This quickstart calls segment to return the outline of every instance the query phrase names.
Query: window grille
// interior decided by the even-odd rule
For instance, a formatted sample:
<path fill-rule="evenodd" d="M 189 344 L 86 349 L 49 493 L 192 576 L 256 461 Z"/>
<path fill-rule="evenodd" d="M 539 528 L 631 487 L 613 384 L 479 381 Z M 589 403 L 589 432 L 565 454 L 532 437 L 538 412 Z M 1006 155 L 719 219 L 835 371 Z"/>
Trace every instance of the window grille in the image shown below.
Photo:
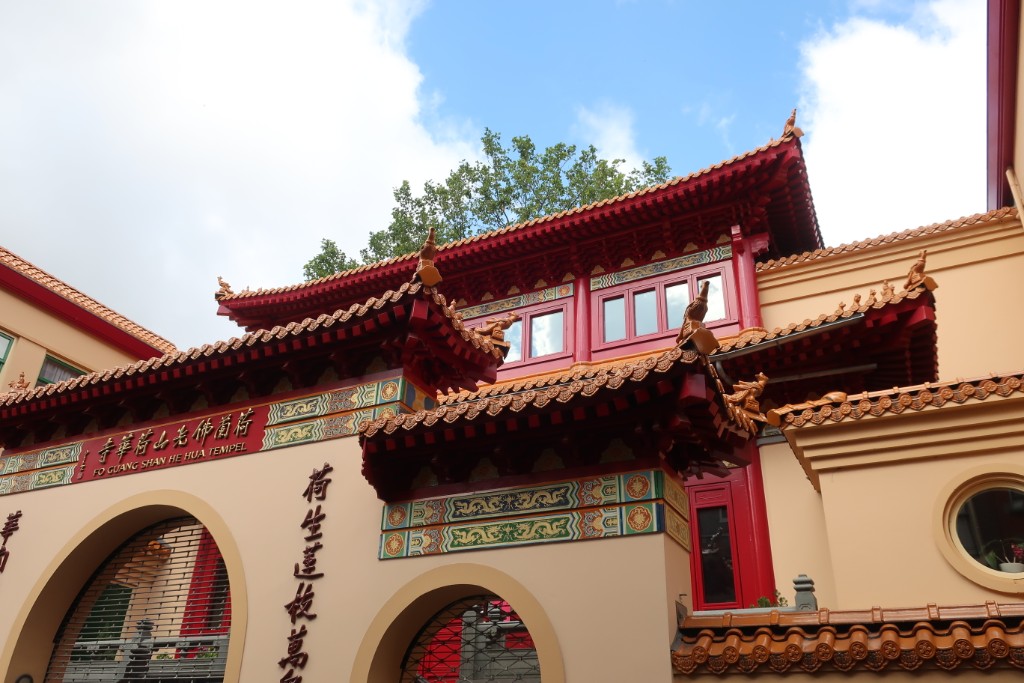
<path fill-rule="evenodd" d="M 469 597 L 450 604 L 433 617 L 416 636 L 403 661 L 400 683 L 464 683 L 503 682 L 540 683 L 541 679 L 537 653 L 527 628 L 509 604 L 495 594 Z"/>
<path fill-rule="evenodd" d="M 223 682 L 230 624 L 230 594 L 227 573 L 215 541 L 194 517 L 165 521 L 137 534 L 107 559 L 79 594 L 61 625 L 45 678 L 45 682 L 80 683 L 131 681 L 213 683 Z"/>

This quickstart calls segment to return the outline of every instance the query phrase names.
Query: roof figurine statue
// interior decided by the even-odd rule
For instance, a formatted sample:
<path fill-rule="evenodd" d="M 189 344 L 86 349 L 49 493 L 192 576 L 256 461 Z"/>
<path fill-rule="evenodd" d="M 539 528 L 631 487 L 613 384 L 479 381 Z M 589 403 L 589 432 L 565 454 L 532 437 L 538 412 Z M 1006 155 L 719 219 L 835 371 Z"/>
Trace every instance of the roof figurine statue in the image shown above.
<path fill-rule="evenodd" d="M 19 373 L 19 378 L 8 383 L 10 392 L 18 392 L 26 390 L 30 387 L 30 383 L 26 380 L 24 371 Z"/>
<path fill-rule="evenodd" d="M 219 286 L 218 290 L 215 294 L 215 299 L 219 301 L 234 294 L 232 289 L 228 282 L 224 280 L 220 275 L 217 278 Z"/>
<path fill-rule="evenodd" d="M 701 289 L 697 296 L 689 303 L 684 312 L 684 322 L 677 336 L 676 345 L 682 345 L 690 342 L 699 353 L 706 355 L 719 348 L 720 344 L 712 332 L 704 327 L 703 320 L 708 310 L 708 295 L 710 284 L 710 280 L 706 280 L 701 283 Z"/>
<path fill-rule="evenodd" d="M 786 139 L 789 137 L 794 137 L 798 138 L 802 137 L 804 133 L 799 127 L 795 125 L 797 109 L 794 108 L 785 123 L 781 139 Z"/>
<path fill-rule="evenodd" d="M 758 398 L 762 395 L 769 378 L 762 372 L 758 372 L 753 382 L 743 381 L 733 385 L 734 394 L 725 395 L 725 400 L 731 411 L 739 422 L 750 429 L 752 421 L 766 422 L 767 418 L 761 411 Z M 750 431 L 756 432 L 755 428 Z"/>
<path fill-rule="evenodd" d="M 933 279 L 925 273 L 927 249 L 922 249 L 919 254 L 918 258 L 911 267 L 903 287 L 904 291 L 911 292 L 922 286 L 930 291 L 935 289 L 937 285 Z"/>
<path fill-rule="evenodd" d="M 434 264 L 434 259 L 438 251 L 435 241 L 435 231 L 434 227 L 430 227 L 425 241 L 418 253 L 418 262 L 413 281 L 417 280 L 427 287 L 434 287 L 443 279 Z"/>
<path fill-rule="evenodd" d="M 488 319 L 483 326 L 476 329 L 477 333 L 485 337 L 490 337 L 493 344 L 503 350 L 506 355 L 511 343 L 504 340 L 504 333 L 511 325 L 520 320 L 520 316 L 514 310 L 504 317 Z"/>

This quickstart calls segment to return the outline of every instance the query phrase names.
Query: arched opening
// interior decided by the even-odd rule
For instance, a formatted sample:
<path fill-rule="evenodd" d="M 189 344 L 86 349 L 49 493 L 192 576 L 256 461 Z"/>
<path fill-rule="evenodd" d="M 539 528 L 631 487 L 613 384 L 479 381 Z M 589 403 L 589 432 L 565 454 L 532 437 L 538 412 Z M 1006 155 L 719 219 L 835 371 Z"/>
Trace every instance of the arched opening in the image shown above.
<path fill-rule="evenodd" d="M 403 668 L 408 668 L 417 643 L 422 643 L 420 650 L 427 650 L 444 628 L 455 619 L 463 620 L 465 613 L 478 604 L 500 605 L 501 614 L 489 619 L 493 625 L 521 621 L 523 628 L 492 629 L 487 637 L 503 638 L 506 650 L 517 638 L 521 650 L 532 650 L 543 676 L 544 683 L 564 683 L 566 679 L 561 646 L 550 618 L 543 606 L 528 588 L 512 577 L 490 566 L 472 563 L 457 563 L 434 568 L 423 573 L 393 593 L 370 624 L 357 651 L 353 668 L 347 680 L 371 683 L 394 683 L 404 678 Z M 417 664 L 411 667 L 421 679 L 435 683 L 440 679 L 428 679 Z M 454 644 L 454 633 L 450 629 L 445 636 Z M 495 678 L 499 681 L 517 680 L 513 678 Z"/>
<path fill-rule="evenodd" d="M 0 645 L 0 668 L 5 680 L 13 681 L 20 676 L 28 676 L 40 683 L 44 680 L 67 617 L 109 559 L 141 532 L 166 521 L 192 516 L 202 522 L 211 541 L 215 538 L 220 558 L 210 563 L 213 576 L 230 577 L 230 601 L 221 606 L 216 590 L 205 599 L 199 594 L 194 596 L 190 604 L 187 592 L 184 598 L 190 615 L 196 615 L 187 622 L 194 628 L 208 629 L 220 619 L 221 625 L 211 627 L 230 634 L 231 645 L 227 652 L 223 681 L 238 681 L 247 624 L 247 606 L 246 585 L 240 553 L 227 524 L 214 508 L 200 498 L 180 491 L 158 490 L 132 496 L 114 504 L 88 522 L 55 553 L 49 565 L 40 569 L 38 582 L 23 596 L 22 604 L 13 620 L 12 632 L 17 636 Z M 105 599 L 112 605 L 117 605 L 116 588 Z M 207 611 L 206 622 L 197 620 L 204 607 Z M 203 554 L 198 547 L 195 554 Z"/>
<path fill-rule="evenodd" d="M 472 683 L 488 681 L 518 681 L 522 683 L 540 683 L 540 666 L 535 645 L 525 624 L 509 603 L 494 594 L 484 594 L 461 599 L 447 605 L 425 624 L 411 644 L 402 664 L 401 683 Z"/>

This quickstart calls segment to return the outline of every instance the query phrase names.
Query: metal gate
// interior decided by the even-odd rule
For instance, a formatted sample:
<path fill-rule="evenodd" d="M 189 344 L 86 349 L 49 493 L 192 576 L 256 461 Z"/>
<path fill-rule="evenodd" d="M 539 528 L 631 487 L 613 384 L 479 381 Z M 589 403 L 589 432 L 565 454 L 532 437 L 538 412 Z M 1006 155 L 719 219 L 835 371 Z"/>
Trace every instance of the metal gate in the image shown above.
<path fill-rule="evenodd" d="M 223 681 L 230 625 L 230 589 L 224 562 L 213 538 L 194 517 L 165 521 L 138 533 L 108 558 L 83 589 L 66 616 L 58 634 L 45 681 L 69 683 L 134 681 L 212 683 Z"/>
<path fill-rule="evenodd" d="M 495 594 L 469 597 L 453 603 L 434 616 L 421 630 L 407 652 L 402 665 L 401 683 L 482 683 L 486 681 L 536 683 L 541 681 L 539 663 L 535 647 L 526 627 L 508 603 Z"/>

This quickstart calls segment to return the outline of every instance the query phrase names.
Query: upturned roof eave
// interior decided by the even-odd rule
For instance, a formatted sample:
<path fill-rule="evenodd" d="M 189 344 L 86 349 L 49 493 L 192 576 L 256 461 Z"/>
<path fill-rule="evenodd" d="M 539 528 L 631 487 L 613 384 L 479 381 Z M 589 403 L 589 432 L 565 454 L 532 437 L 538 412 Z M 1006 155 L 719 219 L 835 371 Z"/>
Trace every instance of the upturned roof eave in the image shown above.
<path fill-rule="evenodd" d="M 538 252 L 548 249 L 557 241 L 572 243 L 581 227 L 604 222 L 611 217 L 641 211 L 655 204 L 692 199 L 694 194 L 701 194 L 706 187 L 717 182 L 734 182 L 736 175 L 764 165 L 770 161 L 793 155 L 802 165 L 802 154 L 798 137 L 792 136 L 768 143 L 760 148 L 686 176 L 621 196 L 459 240 L 440 247 L 435 261 L 447 272 L 458 272 L 460 259 L 471 257 L 477 259 L 486 254 L 502 255 L 511 245 L 535 245 Z M 397 278 L 408 278 L 415 266 L 416 255 L 411 253 L 304 283 L 274 289 L 234 294 L 220 298 L 218 312 L 244 327 L 266 322 L 268 316 L 280 315 L 289 310 L 301 310 L 319 300 L 344 298 L 346 291 L 358 291 L 374 282 L 387 283 Z M 809 225 L 812 233 L 803 238 L 817 249 L 823 245 L 805 172 L 798 174 L 802 194 L 806 194 L 808 200 L 801 220 Z"/>

